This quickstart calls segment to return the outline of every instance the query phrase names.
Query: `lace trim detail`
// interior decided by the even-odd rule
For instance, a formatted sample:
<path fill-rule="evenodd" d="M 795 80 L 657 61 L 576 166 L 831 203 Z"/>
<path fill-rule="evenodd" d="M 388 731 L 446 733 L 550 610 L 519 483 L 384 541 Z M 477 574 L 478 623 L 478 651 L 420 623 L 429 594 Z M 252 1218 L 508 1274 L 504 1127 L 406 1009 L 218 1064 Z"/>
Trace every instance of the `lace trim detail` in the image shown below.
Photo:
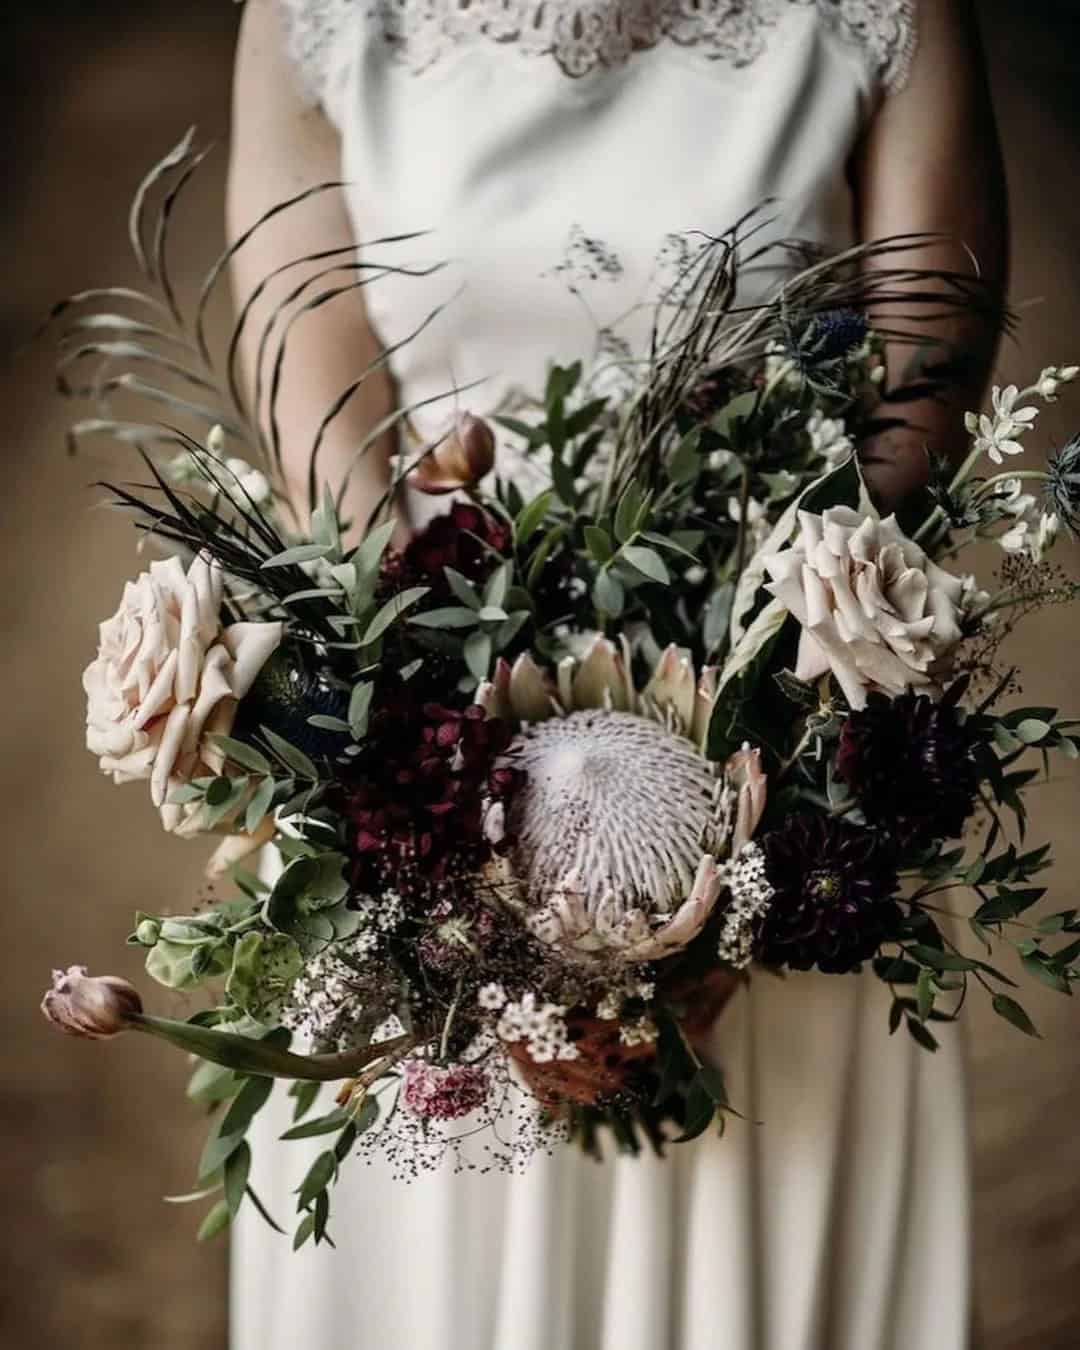
<path fill-rule="evenodd" d="M 916 0 L 279 0 L 286 20 L 290 52 L 314 98 L 321 98 L 334 65 L 336 44 L 349 22 L 364 19 L 378 24 L 396 59 L 415 72 L 423 71 L 460 44 L 480 39 L 513 44 L 531 55 L 552 56 L 567 76 L 580 77 L 599 67 L 613 67 L 625 63 L 634 52 L 655 47 L 665 40 L 701 49 L 705 58 L 743 67 L 753 62 L 765 48 L 768 33 L 792 7 L 815 7 L 824 21 L 868 52 L 886 89 L 896 91 L 907 81 L 917 44 Z"/>

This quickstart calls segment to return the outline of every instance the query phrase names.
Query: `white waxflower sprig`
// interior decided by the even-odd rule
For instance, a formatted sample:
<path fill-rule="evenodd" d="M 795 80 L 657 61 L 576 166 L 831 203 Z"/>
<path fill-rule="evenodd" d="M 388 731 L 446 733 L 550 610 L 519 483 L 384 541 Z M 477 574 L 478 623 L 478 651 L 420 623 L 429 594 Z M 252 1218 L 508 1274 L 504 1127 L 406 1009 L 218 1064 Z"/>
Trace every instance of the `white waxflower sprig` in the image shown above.
<path fill-rule="evenodd" d="M 1048 474 L 1040 469 L 1005 471 L 973 484 L 969 482 L 984 455 L 997 465 L 1024 452 L 1023 438 L 1036 423 L 1040 410 L 1029 400 L 1040 399 L 1048 404 L 1056 401 L 1060 388 L 1080 376 L 1080 365 L 1044 367 L 1035 383 L 1022 389 L 1014 384 L 993 387 L 990 413 L 965 413 L 965 427 L 973 439 L 970 452 L 947 486 L 947 496 L 960 505 L 978 535 L 1008 516 L 1013 523 L 996 539 L 1008 553 L 1026 553 L 1038 562 L 1057 536 L 1061 519 L 1053 512 L 1037 512 L 1034 498 L 1023 495 L 1019 480 L 1047 482 Z M 949 523 L 944 505 L 938 504 L 912 537 L 933 553 L 948 535 Z"/>
<path fill-rule="evenodd" d="M 1032 405 L 1017 406 L 1032 390 L 1021 391 L 1015 384 L 1004 388 L 994 387 L 992 394 L 992 415 L 985 413 L 977 414 L 969 412 L 965 417 L 965 427 L 974 437 L 973 452 L 986 455 L 996 464 L 1003 464 L 1005 456 L 1019 455 L 1024 451 L 1020 438 L 1034 425 L 1040 409 Z"/>

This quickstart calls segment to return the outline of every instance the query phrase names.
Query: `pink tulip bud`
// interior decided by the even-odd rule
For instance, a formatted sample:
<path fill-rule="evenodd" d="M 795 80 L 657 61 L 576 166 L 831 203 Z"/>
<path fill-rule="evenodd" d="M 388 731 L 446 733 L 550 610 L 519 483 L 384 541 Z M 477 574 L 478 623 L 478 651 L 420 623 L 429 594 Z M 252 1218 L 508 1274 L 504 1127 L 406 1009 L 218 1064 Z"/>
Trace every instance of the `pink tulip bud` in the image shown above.
<path fill-rule="evenodd" d="M 760 750 L 744 744 L 742 748 L 729 758 L 725 767 L 727 781 L 737 794 L 736 818 L 731 847 L 732 856 L 737 856 L 742 847 L 751 840 L 757 828 L 765 809 L 767 792 L 767 777 L 761 769 Z"/>
<path fill-rule="evenodd" d="M 414 488 L 431 495 L 444 494 L 472 486 L 489 473 L 495 461 L 495 437 L 489 423 L 467 412 L 458 417 L 454 430 L 447 436 L 409 472 L 408 481 Z"/>
<path fill-rule="evenodd" d="M 45 994 L 41 1004 L 42 1012 L 51 1023 L 68 1034 L 94 1039 L 109 1038 L 124 1030 L 129 1017 L 142 1012 L 142 1003 L 137 991 L 128 981 L 113 976 L 89 977 L 84 966 L 70 966 L 66 972 L 56 970 L 52 971 L 52 987 Z"/>

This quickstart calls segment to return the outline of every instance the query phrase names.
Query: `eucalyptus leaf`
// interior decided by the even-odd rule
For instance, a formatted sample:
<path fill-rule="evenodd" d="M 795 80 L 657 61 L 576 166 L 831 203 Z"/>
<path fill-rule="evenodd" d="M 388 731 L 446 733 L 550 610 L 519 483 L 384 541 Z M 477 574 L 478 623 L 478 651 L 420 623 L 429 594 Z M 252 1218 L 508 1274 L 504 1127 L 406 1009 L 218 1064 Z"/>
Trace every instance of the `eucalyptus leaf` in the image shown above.
<path fill-rule="evenodd" d="M 245 1196 L 252 1158 L 250 1146 L 245 1140 L 229 1157 L 225 1162 L 223 1175 L 224 1197 L 230 1216 L 235 1216 Z"/>
<path fill-rule="evenodd" d="M 662 558 L 652 547 L 628 544 L 621 549 L 620 557 L 630 564 L 649 579 L 664 585 L 670 584 L 670 573 Z"/>
<path fill-rule="evenodd" d="M 398 620 L 407 610 L 429 592 L 430 587 L 412 587 L 400 592 L 384 604 L 374 617 L 360 640 L 362 646 L 367 646 L 378 640 L 394 622 Z"/>
<path fill-rule="evenodd" d="M 304 544 L 294 546 L 280 552 L 265 560 L 261 565 L 263 570 L 286 566 L 292 566 L 325 558 L 332 551 L 327 545 L 319 544 Z"/>

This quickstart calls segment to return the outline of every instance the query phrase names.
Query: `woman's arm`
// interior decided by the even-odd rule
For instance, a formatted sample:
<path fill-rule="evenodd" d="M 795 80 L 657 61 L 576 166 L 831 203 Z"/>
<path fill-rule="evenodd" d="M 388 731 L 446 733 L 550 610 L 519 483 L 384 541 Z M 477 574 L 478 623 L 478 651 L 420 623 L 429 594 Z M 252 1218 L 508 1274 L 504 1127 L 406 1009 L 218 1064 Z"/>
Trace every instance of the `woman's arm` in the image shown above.
<path fill-rule="evenodd" d="M 888 260 L 890 265 L 915 266 L 972 274 L 976 268 L 992 294 L 1004 295 L 1008 268 L 1007 196 L 999 141 L 972 0 L 923 0 L 918 6 L 919 46 L 908 85 L 885 101 L 870 125 L 852 164 L 860 238 L 869 240 L 910 232 L 941 232 L 949 237 L 926 248 Z M 998 328 L 994 322 L 970 313 L 933 326 L 933 335 L 950 343 L 952 357 L 939 396 L 905 401 L 895 408 L 911 425 L 883 432 L 862 450 L 869 485 L 885 506 L 893 507 L 927 481 L 927 450 L 953 459 L 963 451 L 963 412 L 980 404 L 996 351 Z M 889 380 L 893 387 L 907 383 L 912 348 L 898 346 L 889 353 Z"/>
<path fill-rule="evenodd" d="M 305 189 L 341 178 L 338 136 L 320 110 L 305 103 L 288 57 L 276 0 L 246 0 L 235 73 L 231 155 L 227 188 L 227 229 L 233 241 L 266 210 Z M 284 488 L 302 520 L 307 520 L 309 453 L 323 415 L 379 352 L 379 344 L 368 323 L 360 291 L 350 291 L 300 319 L 292 330 L 276 414 L 281 434 Z M 276 268 L 314 252 L 356 244 L 340 191 L 323 192 L 278 216 L 237 253 L 231 270 L 238 308 L 264 278 Z M 393 408 L 390 378 L 380 369 L 369 378 L 332 423 L 319 455 L 320 477 L 336 489 L 353 464 L 356 450 L 372 426 Z M 289 271 L 270 288 L 251 313 L 241 355 L 250 403 L 255 386 L 258 335 L 278 302 L 294 287 L 323 268 L 353 261 L 352 253 Z M 345 513 L 361 528 L 390 481 L 390 436 L 384 436 L 353 468 Z M 359 273 L 344 271 L 311 286 L 304 298 L 357 279 Z"/>

